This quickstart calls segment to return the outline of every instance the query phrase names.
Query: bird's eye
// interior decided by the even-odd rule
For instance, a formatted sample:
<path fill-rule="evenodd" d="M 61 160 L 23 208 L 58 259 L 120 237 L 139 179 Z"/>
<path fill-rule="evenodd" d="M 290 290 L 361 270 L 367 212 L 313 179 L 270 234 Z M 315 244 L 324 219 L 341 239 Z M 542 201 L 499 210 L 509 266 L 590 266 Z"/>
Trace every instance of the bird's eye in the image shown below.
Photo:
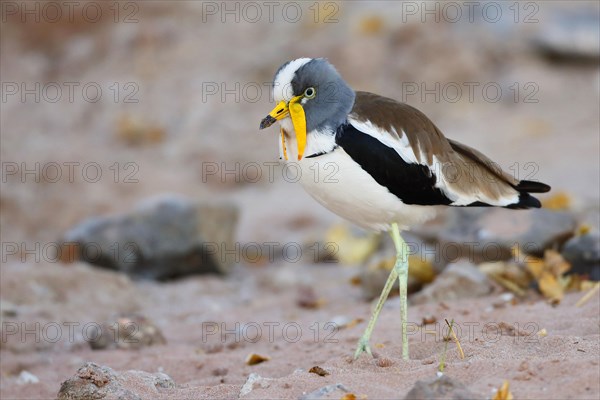
<path fill-rule="evenodd" d="M 316 93 L 316 91 L 313 87 L 309 87 L 304 91 L 304 95 L 305 97 L 310 99 L 315 97 Z"/>

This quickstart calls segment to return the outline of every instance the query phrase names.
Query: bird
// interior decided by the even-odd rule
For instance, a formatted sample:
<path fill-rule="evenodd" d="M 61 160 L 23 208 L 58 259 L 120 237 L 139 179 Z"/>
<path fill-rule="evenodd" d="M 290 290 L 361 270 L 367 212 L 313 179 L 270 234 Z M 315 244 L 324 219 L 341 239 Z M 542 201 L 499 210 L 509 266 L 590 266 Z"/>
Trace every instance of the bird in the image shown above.
<path fill-rule="evenodd" d="M 372 356 L 369 342 L 380 312 L 395 282 L 399 280 L 402 358 L 408 361 L 407 315 L 408 246 L 402 237 L 402 233 L 433 218 L 441 207 L 502 207 L 510 209 L 541 208 L 541 202 L 531 194 L 548 192 L 551 187 L 538 181 L 520 180 L 503 171 L 484 154 L 466 145 L 447 138 L 425 114 L 410 105 L 372 93 L 353 90 L 326 58 L 298 58 L 285 63 L 276 70 L 272 85 L 272 98 L 277 103 L 272 111 L 260 121 L 259 130 L 265 129 L 278 122 L 280 126 L 279 151 L 284 162 L 297 163 L 301 173 L 300 184 L 316 201 L 343 218 L 367 230 L 378 232 L 389 232 L 396 250 L 396 260 L 354 353 L 355 360 L 364 352 Z"/>

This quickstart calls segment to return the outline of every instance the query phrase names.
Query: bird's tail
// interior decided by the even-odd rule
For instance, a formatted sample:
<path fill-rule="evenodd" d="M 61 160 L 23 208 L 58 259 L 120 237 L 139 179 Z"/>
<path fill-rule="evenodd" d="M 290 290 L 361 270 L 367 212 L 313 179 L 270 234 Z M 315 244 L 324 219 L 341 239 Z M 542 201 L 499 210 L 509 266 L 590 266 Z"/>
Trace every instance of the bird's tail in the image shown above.
<path fill-rule="evenodd" d="M 544 193 L 549 192 L 551 188 L 549 185 L 539 182 L 525 180 L 521 180 L 514 188 L 519 192 L 519 201 L 516 203 L 508 205 L 507 208 L 516 209 L 541 208 L 541 202 L 537 198 L 533 197 L 530 193 Z"/>
<path fill-rule="evenodd" d="M 544 193 L 548 192 L 552 189 L 549 185 L 539 182 L 534 181 L 522 180 L 514 188 L 520 192 L 533 193 Z"/>

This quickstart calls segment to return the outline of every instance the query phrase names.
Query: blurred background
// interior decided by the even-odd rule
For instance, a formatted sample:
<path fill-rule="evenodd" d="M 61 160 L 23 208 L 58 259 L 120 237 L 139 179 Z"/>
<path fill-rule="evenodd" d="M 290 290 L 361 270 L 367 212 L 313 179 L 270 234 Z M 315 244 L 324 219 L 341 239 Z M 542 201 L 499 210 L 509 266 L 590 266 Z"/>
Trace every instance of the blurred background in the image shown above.
<path fill-rule="evenodd" d="M 71 341 L 64 330 L 57 342 L 21 340 L 22 321 L 28 324 L 71 321 L 104 323 L 120 318 L 149 318 L 164 338 L 151 341 L 185 344 L 171 370 L 199 343 L 200 333 L 190 328 L 209 320 L 235 320 L 246 314 L 290 319 L 289 310 L 272 311 L 279 304 L 300 304 L 299 308 L 319 308 L 323 292 L 329 293 L 329 304 L 351 291 L 366 312 L 373 289 L 362 287 L 367 279 L 357 267 L 373 265 L 373 254 L 386 261 L 390 243 L 350 227 L 312 200 L 295 181 L 294 173 L 278 164 L 278 130 L 257 131 L 259 122 L 273 107 L 269 85 L 279 65 L 299 57 L 327 57 L 354 89 L 374 92 L 403 101 L 425 112 L 447 136 L 481 150 L 518 179 L 541 180 L 554 188 L 543 200 L 553 213 L 547 225 L 502 228 L 491 237 L 528 234 L 540 258 L 545 248 L 560 250 L 574 236 L 592 233 L 588 246 L 596 247 L 600 194 L 599 2 L 460 2 L 336 2 L 233 2 L 169 1 L 90 2 L 1 1 L 1 164 L 0 223 L 2 247 L 2 389 L 5 395 L 53 395 L 83 361 L 96 357 L 112 361 L 112 367 L 156 370 L 158 353 L 134 363 L 129 353 L 92 353 L 81 329 Z M 179 381 L 214 386 L 223 378 L 218 374 L 169 372 Z M 414 243 L 440 243 L 437 224 L 414 235 Z M 442 271 L 451 256 L 427 260 L 434 276 Z M 48 368 L 57 348 L 68 353 L 61 369 Z M 582 260 L 582 276 L 590 276 L 599 266 L 595 258 Z M 485 218 L 453 212 L 439 227 L 461 218 Z M 483 257 L 488 261 L 506 260 L 507 245 L 501 245 L 499 256 Z M 340 301 L 323 319 L 347 312 Z M 269 301 L 254 303 L 256 294 L 272 289 Z M 216 270 L 229 278 L 195 275 Z M 432 279 L 416 277 L 415 290 Z M 86 260 L 117 272 L 93 268 Z M 242 372 L 228 381 L 243 383 Z M 519 213 L 515 223 L 531 218 Z M 330 289 L 315 289 L 316 280 Z"/>

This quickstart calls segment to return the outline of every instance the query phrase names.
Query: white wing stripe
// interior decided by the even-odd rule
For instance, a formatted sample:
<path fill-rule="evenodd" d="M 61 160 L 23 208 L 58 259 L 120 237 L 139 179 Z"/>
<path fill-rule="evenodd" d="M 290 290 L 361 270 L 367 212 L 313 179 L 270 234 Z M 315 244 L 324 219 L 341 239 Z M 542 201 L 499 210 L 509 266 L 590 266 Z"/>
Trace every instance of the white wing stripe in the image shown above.
<path fill-rule="evenodd" d="M 351 117 L 347 119 L 353 127 L 362 132 L 371 136 L 390 148 L 394 149 L 405 162 L 410 163 L 419 164 L 410 144 L 408 142 L 407 135 L 403 133 L 401 140 L 394 139 L 394 136 L 398 137 L 398 132 L 390 133 L 368 121 L 361 121 Z M 426 166 L 428 164 L 419 163 Z"/>
<path fill-rule="evenodd" d="M 400 138 L 395 130 L 391 133 L 375 125 L 370 120 L 362 121 L 349 117 L 348 120 L 356 129 L 375 138 L 385 145 L 395 150 L 398 154 L 405 162 L 427 166 L 431 173 L 435 174 L 436 178 L 436 182 L 435 187 L 439 188 L 452 202 L 452 205 L 458 206 L 462 206 L 477 202 L 481 202 L 492 205 L 500 206 L 504 206 L 518 202 L 519 195 L 517 191 L 513 195 L 498 199 L 489 198 L 476 190 L 471 194 L 464 193 L 463 191 L 457 191 L 452 182 L 448 181 L 446 174 L 444 174 L 445 168 L 452 168 L 452 166 L 446 166 L 441 163 L 438 157 L 434 155 L 432 165 L 425 162 L 427 158 L 424 154 L 420 155 L 421 162 L 418 161 L 408 140 L 408 136 L 403 130 Z M 472 177 L 462 177 L 462 179 L 472 179 Z"/>

